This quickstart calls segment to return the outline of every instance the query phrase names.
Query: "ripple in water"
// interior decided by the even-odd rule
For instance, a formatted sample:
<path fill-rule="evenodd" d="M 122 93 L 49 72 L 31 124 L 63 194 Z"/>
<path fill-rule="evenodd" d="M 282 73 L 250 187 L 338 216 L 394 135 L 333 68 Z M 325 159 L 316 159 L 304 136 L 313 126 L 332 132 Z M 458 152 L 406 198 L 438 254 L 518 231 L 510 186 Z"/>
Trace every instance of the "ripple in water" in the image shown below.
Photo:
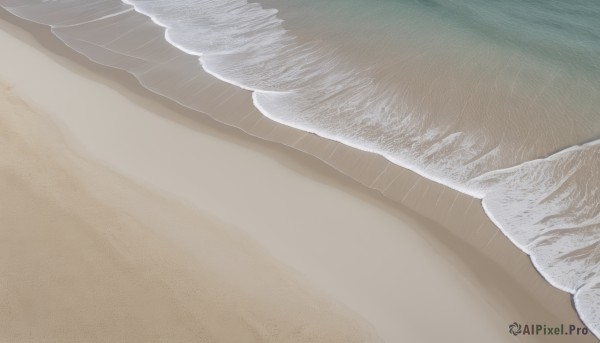
<path fill-rule="evenodd" d="M 517 246 L 530 255 L 536 267 L 552 285 L 574 294 L 575 304 L 583 320 L 598 337 L 600 333 L 599 251 L 600 227 L 600 144 L 599 95 L 600 3 L 581 0 L 564 2 L 465 0 L 433 1 L 305 1 L 293 0 L 250 2 L 239 0 L 141 0 L 115 1 L 83 0 L 0 0 L 1 5 L 20 17 L 53 26 L 53 32 L 73 48 L 96 61 L 130 71 L 146 87 L 195 109 L 194 96 L 209 86 L 195 70 L 201 67 L 223 81 L 253 91 L 254 104 L 268 117 L 283 124 L 321 135 L 363 150 L 375 152 L 426 177 L 481 199 L 488 215 Z M 165 28 L 168 41 L 190 55 L 197 55 L 201 65 L 154 47 L 154 42 L 136 42 L 136 31 L 155 32 L 158 40 L 164 31 L 139 19 L 130 5 Z"/>

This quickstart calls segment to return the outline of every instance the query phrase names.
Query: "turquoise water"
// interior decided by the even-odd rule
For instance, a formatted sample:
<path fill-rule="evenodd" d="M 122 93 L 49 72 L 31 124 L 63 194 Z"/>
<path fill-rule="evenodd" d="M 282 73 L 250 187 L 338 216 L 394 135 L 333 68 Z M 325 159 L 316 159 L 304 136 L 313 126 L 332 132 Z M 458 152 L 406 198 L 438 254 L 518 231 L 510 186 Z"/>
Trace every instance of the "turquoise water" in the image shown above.
<path fill-rule="evenodd" d="M 279 16 L 287 21 L 282 25 L 291 28 L 291 32 L 306 31 L 339 44 L 346 44 L 349 36 L 353 36 L 349 45 L 358 43 L 356 38 L 367 37 L 360 43 L 379 51 L 400 48 L 407 40 L 414 39 L 423 44 L 424 40 L 443 35 L 449 30 L 453 32 L 450 42 L 461 36 L 472 41 L 479 40 L 492 44 L 508 53 L 516 51 L 531 55 L 552 64 L 556 68 L 585 73 L 598 84 L 600 65 L 600 2 L 587 0 L 565 1 L 530 1 L 448 0 L 444 1 L 428 0 L 384 0 L 370 1 L 360 0 L 344 1 L 286 0 L 280 1 L 264 0 L 259 2 L 267 7 L 281 9 Z M 312 25 L 312 30 L 307 29 L 307 22 Z M 436 29 L 436 25 L 441 31 L 427 32 Z"/>
<path fill-rule="evenodd" d="M 455 20 L 482 36 L 482 38 L 492 40 L 496 43 L 524 50 L 531 53 L 538 54 L 542 57 L 564 63 L 573 67 L 583 67 L 598 73 L 600 49 L 600 4 L 596 1 L 583 0 L 569 1 L 518 1 L 514 0 L 496 1 L 467 0 L 457 1 L 425 1 L 429 5 L 434 4 L 432 10 L 441 16 Z"/>
<path fill-rule="evenodd" d="M 124 27 L 118 39 L 102 37 L 97 28 L 109 32 L 124 19 L 140 22 L 127 12 L 133 8 L 166 28 L 166 40 L 187 53 L 198 57 L 199 63 L 188 68 L 202 68 L 220 80 L 252 91 L 255 107 L 274 121 L 338 141 L 361 150 L 374 152 L 423 176 L 480 199 L 489 217 L 518 247 L 530 255 L 537 269 L 552 285 L 573 294 L 576 307 L 585 323 L 598 335 L 600 327 L 600 237 L 600 1 L 385 0 L 301 0 L 263 0 L 256 2 L 237 0 L 130 0 L 123 3 L 117 0 L 0 0 L 0 5 L 25 18 L 54 26 L 54 32 L 88 57 L 128 70 L 151 89 L 174 70 L 158 59 L 118 42 L 122 39 L 135 40 L 135 28 Z M 155 70 L 161 70 L 159 81 L 148 81 Z M 184 80 L 190 87 L 194 80 Z M 162 95 L 178 93 L 175 89 Z"/>

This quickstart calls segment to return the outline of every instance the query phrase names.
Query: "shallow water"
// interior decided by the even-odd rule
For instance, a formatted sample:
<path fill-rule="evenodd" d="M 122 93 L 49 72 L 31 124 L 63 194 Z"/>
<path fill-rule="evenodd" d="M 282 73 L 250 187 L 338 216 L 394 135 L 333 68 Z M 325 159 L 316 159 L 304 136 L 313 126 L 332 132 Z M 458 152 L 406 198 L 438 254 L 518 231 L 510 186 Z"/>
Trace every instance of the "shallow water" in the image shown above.
<path fill-rule="evenodd" d="M 128 4 L 117 1 L 71 0 L 0 0 L 0 4 L 18 16 L 53 26 L 56 34 L 72 47 L 96 61 L 126 69 L 138 77 L 145 86 L 182 103 L 193 104 L 193 95 L 204 90 L 202 84 L 214 84 L 199 73 L 202 68 L 222 81 L 253 91 L 254 104 L 263 114 L 276 121 L 383 156 L 426 177 L 483 200 L 487 214 L 515 244 L 531 256 L 538 270 L 556 287 L 575 294 L 575 304 L 585 323 L 598 335 L 600 331 L 599 257 L 600 223 L 600 146 L 596 140 L 600 138 L 600 2 L 585 1 L 395 0 L 364 1 L 266 0 L 255 2 L 236 0 L 128 0 L 136 11 L 151 17 L 156 23 L 167 28 L 167 40 L 189 54 L 198 56 L 200 63 L 170 55 L 142 40 L 136 31 L 153 31 L 160 40 L 162 27 L 148 28 Z"/>

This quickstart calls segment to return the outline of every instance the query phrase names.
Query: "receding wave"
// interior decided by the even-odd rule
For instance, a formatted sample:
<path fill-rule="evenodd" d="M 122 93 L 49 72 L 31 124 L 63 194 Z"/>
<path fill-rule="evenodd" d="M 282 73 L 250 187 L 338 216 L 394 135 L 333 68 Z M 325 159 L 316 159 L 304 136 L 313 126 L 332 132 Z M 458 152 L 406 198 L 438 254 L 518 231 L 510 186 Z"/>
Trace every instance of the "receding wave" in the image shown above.
<path fill-rule="evenodd" d="M 324 4 L 314 1 L 251 2 L 240 0 L 103 0 L 0 0 L 2 6 L 19 17 L 52 26 L 52 31 L 69 46 L 96 62 L 129 71 L 147 88 L 191 108 L 208 113 L 222 122 L 240 125 L 226 108 L 228 103 L 250 101 L 232 85 L 251 91 L 253 105 L 273 121 L 387 157 L 390 161 L 481 200 L 490 219 L 521 249 L 530 255 L 537 269 L 552 285 L 573 294 L 580 316 L 596 335 L 600 336 L 600 248 L 600 112 L 600 73 L 597 62 L 600 28 L 592 14 L 600 10 L 593 2 L 578 0 L 568 9 L 526 1 L 516 2 L 509 6 L 486 0 L 439 2 L 403 1 L 351 6 L 337 0 Z M 286 6 L 295 8 L 295 13 L 305 11 L 304 15 L 286 15 Z M 342 18 L 361 20 L 358 26 Z M 169 43 L 185 53 L 166 48 Z M 215 94 L 208 102 L 203 94 Z M 207 73 L 229 84 L 217 82 Z"/>

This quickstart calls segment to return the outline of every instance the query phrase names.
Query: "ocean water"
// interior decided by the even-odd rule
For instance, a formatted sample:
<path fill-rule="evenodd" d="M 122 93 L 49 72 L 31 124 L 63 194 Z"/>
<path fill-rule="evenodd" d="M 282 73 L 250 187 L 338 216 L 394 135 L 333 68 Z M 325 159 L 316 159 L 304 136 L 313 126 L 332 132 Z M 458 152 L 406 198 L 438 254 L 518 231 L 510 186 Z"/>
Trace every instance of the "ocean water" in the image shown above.
<path fill-rule="evenodd" d="M 327 0 L 259 0 L 0 0 L 0 5 L 20 17 L 53 26 L 53 32 L 66 43 L 93 60 L 127 70 L 136 76 L 146 87 L 182 103 L 193 102 L 193 91 L 184 99 L 176 97 L 202 77 L 194 70 L 204 70 L 221 81 L 252 91 L 254 105 L 269 119 L 387 157 L 390 161 L 481 200 L 488 216 L 519 248 L 530 255 L 537 269 L 554 286 L 573 294 L 579 316 L 600 337 L 600 67 L 600 2 L 589 0 L 556 1 L 522 0 Z M 194 58 L 186 61 L 138 40 L 140 30 L 151 31 Z M 139 18 L 151 17 L 153 28 Z"/>

